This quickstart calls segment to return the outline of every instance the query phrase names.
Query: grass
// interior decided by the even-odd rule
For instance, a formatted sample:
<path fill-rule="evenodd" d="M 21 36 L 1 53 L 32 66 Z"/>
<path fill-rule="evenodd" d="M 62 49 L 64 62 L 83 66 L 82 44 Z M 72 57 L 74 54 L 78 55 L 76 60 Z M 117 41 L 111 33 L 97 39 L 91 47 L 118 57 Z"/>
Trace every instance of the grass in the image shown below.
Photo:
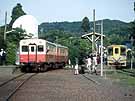
<path fill-rule="evenodd" d="M 129 86 L 135 86 L 135 69 L 131 70 L 132 69 L 121 69 L 123 70 L 119 70 L 108 72 L 106 74 L 107 78 L 109 78 L 115 82 L 116 82 L 122 85 Z"/>

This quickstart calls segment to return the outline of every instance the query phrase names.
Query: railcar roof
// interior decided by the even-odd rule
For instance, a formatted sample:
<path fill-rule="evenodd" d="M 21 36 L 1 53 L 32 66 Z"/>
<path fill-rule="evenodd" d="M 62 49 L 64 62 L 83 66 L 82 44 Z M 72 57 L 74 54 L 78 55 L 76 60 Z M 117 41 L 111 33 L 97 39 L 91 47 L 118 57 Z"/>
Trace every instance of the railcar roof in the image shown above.
<path fill-rule="evenodd" d="M 125 45 L 109 45 L 111 46 L 107 46 L 110 47 L 128 47 Z"/>
<path fill-rule="evenodd" d="M 57 44 L 57 47 L 64 48 L 68 48 L 68 47 L 60 45 L 61 44 Z"/>
<path fill-rule="evenodd" d="M 23 39 L 19 41 L 21 42 L 26 41 L 26 40 L 35 42 L 36 41 L 45 41 L 58 47 L 65 48 L 69 48 L 60 44 L 55 43 L 42 39 L 33 38 L 31 39 Z"/>

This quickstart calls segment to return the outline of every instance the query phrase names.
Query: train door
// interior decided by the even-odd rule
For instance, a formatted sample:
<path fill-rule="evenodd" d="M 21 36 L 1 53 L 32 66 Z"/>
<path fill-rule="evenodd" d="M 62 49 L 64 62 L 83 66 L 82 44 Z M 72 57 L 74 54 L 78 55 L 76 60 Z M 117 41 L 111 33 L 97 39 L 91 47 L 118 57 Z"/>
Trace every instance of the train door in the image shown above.
<path fill-rule="evenodd" d="M 113 56 L 115 59 L 116 60 L 118 60 L 120 56 L 120 47 L 114 47 L 113 53 L 114 51 Z"/>
<path fill-rule="evenodd" d="M 28 59 L 28 62 L 37 62 L 37 48 L 36 44 L 29 44 Z"/>

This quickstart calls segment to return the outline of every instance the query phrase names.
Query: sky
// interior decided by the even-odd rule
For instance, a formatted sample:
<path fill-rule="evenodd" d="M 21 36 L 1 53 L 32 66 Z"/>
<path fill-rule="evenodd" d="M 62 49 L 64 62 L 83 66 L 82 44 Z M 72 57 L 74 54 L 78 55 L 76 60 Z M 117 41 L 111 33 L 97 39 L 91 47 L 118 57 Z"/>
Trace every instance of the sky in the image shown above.
<path fill-rule="evenodd" d="M 134 20 L 135 18 L 135 14 L 133 9 L 135 0 L 0 0 L 0 25 L 4 25 L 4 19 L 5 11 L 7 11 L 8 15 L 8 24 L 11 19 L 11 14 L 13 7 L 15 7 L 17 3 L 21 3 L 23 9 L 27 14 L 32 15 L 37 19 L 39 25 L 40 24 L 44 22 L 58 22 L 67 21 L 71 22 L 76 21 L 82 21 L 82 19 L 86 16 L 88 17 L 91 22 L 93 19 L 93 9 L 97 10 L 96 11 L 96 20 L 107 19 L 116 20 L 120 20 L 126 22 L 130 22 Z"/>

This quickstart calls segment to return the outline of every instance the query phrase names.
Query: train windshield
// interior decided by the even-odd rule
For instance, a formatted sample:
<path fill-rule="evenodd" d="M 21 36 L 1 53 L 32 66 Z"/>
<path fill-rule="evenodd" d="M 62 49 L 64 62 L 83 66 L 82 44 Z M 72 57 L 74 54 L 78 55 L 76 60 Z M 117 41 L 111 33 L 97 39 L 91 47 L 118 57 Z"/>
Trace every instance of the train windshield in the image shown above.
<path fill-rule="evenodd" d="M 43 45 L 38 45 L 38 52 L 43 52 L 44 50 Z"/>
<path fill-rule="evenodd" d="M 22 52 L 28 52 L 28 46 L 22 46 Z"/>
<path fill-rule="evenodd" d="M 119 49 L 117 48 L 115 48 L 115 54 L 118 54 L 119 53 Z"/>
<path fill-rule="evenodd" d="M 121 55 L 126 55 L 126 48 L 125 47 L 121 47 Z"/>
<path fill-rule="evenodd" d="M 110 47 L 108 49 L 108 55 L 113 55 L 113 49 L 114 48 Z"/>

